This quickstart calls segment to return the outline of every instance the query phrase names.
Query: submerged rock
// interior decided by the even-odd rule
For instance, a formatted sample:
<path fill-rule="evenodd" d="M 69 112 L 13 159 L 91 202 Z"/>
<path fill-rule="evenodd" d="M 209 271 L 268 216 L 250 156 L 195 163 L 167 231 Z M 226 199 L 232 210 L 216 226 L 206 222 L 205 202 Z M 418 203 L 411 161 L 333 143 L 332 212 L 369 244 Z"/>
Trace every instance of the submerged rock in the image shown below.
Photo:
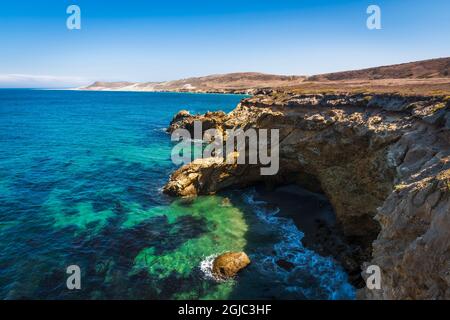
<path fill-rule="evenodd" d="M 295 266 L 294 264 L 286 260 L 282 259 L 278 260 L 277 259 L 276 264 L 281 268 L 282 268 L 287 271 L 291 271 Z"/>
<path fill-rule="evenodd" d="M 240 270 L 244 268 L 249 264 L 250 264 L 250 260 L 248 256 L 243 252 L 227 252 L 215 258 L 213 265 L 212 271 L 215 276 L 221 278 L 230 278 L 236 275 Z"/>
<path fill-rule="evenodd" d="M 228 207 L 232 206 L 231 202 L 229 198 L 224 198 L 221 203 L 221 206 L 224 207 Z"/>

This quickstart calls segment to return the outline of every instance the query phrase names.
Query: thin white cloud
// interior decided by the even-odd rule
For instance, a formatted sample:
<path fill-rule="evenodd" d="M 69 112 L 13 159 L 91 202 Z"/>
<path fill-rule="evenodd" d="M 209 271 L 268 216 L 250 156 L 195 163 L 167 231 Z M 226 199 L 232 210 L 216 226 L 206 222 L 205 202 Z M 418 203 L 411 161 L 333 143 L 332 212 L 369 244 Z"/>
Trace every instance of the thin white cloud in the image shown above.
<path fill-rule="evenodd" d="M 5 88 L 58 88 L 77 87 L 88 84 L 89 80 L 79 77 L 55 76 L 47 75 L 40 75 L 18 74 L 0 74 L 0 87 Z"/>

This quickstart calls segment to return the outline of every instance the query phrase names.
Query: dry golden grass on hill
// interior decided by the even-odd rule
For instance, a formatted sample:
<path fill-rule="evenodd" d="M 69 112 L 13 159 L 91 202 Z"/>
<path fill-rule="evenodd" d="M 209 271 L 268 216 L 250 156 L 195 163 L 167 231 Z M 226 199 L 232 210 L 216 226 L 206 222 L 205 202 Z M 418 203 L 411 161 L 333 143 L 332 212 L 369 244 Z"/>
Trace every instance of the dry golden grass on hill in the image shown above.
<path fill-rule="evenodd" d="M 450 95 L 450 58 L 442 58 L 359 70 L 317 75 L 309 77 L 303 76 L 295 76 L 275 75 L 251 72 L 214 75 L 163 82 L 147 82 L 143 83 L 127 82 L 97 82 L 81 90 L 136 91 L 162 91 L 185 92 L 213 92 L 236 93 L 253 93 L 260 89 L 278 89 L 303 93 L 343 92 L 360 93 L 397 93 L 407 95 Z"/>
<path fill-rule="evenodd" d="M 372 80 L 355 80 L 349 81 L 345 80 L 341 81 L 306 81 L 297 86 L 284 87 L 283 90 L 292 91 L 298 93 L 328 93 L 332 92 L 365 93 L 396 93 L 404 95 L 450 95 L 450 78 L 438 78 L 434 79 L 394 79 Z"/>

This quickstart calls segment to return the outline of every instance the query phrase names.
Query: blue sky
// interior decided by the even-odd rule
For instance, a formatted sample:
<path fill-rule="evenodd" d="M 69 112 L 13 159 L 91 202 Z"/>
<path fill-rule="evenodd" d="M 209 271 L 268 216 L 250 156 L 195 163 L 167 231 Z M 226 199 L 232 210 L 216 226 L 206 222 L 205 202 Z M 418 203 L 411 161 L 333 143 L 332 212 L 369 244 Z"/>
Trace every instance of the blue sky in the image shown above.
<path fill-rule="evenodd" d="M 97 80 L 159 81 L 211 74 L 244 71 L 255 71 L 280 74 L 314 74 L 450 56 L 450 0 L 374 0 L 370 1 L 294 0 L 214 0 L 168 0 L 164 1 L 138 0 L 117 1 L 89 0 L 1 1 L 0 11 L 0 87 L 73 86 Z M 366 8 L 371 4 L 379 5 L 382 11 L 382 30 L 367 30 L 366 25 Z M 73 3 L 81 7 L 82 30 L 67 30 L 66 25 L 66 8 Z"/>

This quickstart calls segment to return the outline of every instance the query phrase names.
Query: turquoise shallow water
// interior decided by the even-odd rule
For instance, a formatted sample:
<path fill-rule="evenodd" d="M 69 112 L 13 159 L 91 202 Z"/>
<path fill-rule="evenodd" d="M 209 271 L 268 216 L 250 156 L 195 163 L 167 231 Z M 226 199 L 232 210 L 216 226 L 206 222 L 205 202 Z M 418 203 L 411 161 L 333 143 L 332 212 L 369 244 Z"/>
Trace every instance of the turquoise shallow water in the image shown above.
<path fill-rule="evenodd" d="M 164 130 L 174 114 L 181 108 L 196 112 L 221 109 L 227 111 L 232 110 L 242 97 L 237 95 L 203 95 L 191 94 L 12 90 L 0 90 L 0 298 L 67 299 L 182 299 L 246 298 L 329 299 L 354 298 L 354 291 L 341 268 L 328 258 L 319 256 L 301 245 L 302 234 L 289 218 L 280 218 L 277 209 L 259 198 L 256 190 L 231 191 L 215 196 L 200 197 L 194 201 L 176 200 L 164 196 L 160 191 L 174 167 L 170 160 L 171 141 Z M 214 256 L 227 250 L 246 250 L 253 263 L 234 280 L 219 283 L 210 277 L 208 265 Z M 82 290 L 71 291 L 66 288 L 66 266 L 78 264 L 82 271 Z M 288 271 L 281 268 L 276 263 L 280 258 L 294 263 L 296 267 Z M 316 201 L 306 198 L 302 201 Z"/>

